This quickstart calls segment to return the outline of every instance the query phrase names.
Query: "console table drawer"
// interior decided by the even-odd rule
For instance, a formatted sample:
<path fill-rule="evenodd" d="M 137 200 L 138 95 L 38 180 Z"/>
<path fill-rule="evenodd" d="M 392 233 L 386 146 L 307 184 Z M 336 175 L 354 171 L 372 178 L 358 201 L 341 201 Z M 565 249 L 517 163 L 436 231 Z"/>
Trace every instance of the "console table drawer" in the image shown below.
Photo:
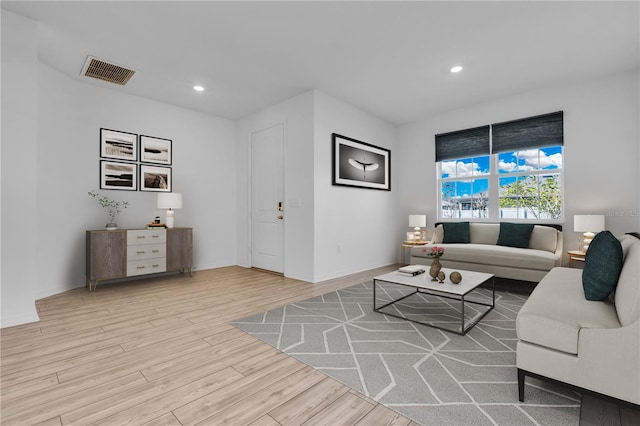
<path fill-rule="evenodd" d="M 129 246 L 145 244 L 166 244 L 166 230 L 161 229 L 159 230 L 127 230 L 127 245 Z"/>
<path fill-rule="evenodd" d="M 146 244 L 144 245 L 137 245 L 129 246 L 127 250 L 127 261 L 137 260 L 157 258 L 162 258 L 166 257 L 166 244 Z"/>
<path fill-rule="evenodd" d="M 133 260 L 127 262 L 127 276 L 132 276 L 148 274 L 162 272 L 166 272 L 166 258 L 159 258 L 155 259 L 151 259 Z"/>

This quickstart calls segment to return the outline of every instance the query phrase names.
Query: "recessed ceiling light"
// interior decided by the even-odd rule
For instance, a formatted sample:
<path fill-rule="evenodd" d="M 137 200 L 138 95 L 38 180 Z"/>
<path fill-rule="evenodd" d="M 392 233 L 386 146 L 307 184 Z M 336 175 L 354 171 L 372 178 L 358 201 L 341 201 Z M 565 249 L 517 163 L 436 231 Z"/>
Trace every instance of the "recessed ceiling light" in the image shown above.
<path fill-rule="evenodd" d="M 203 91 L 204 91 L 204 87 L 199 85 L 195 85 L 194 87 L 193 85 L 193 89 L 200 92 Z"/>
<path fill-rule="evenodd" d="M 458 72 L 462 71 L 463 67 L 461 66 L 455 66 L 450 69 L 450 72 L 454 73 L 458 73 Z"/>

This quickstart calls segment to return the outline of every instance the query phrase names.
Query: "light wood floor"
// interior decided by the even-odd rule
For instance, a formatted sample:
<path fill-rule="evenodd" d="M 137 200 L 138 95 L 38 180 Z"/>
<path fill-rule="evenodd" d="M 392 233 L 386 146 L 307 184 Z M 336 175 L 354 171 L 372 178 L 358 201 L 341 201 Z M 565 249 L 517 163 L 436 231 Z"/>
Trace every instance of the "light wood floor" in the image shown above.
<path fill-rule="evenodd" d="M 140 425 L 299 425 L 411 425 L 411 421 L 228 324 L 236 319 L 362 282 L 396 267 L 392 266 L 314 285 L 265 272 L 236 267 L 199 271 L 192 277 L 177 275 L 99 286 L 95 293 L 88 293 L 83 287 L 38 301 L 39 323 L 1 329 L 1 425 L 135 424 Z"/>

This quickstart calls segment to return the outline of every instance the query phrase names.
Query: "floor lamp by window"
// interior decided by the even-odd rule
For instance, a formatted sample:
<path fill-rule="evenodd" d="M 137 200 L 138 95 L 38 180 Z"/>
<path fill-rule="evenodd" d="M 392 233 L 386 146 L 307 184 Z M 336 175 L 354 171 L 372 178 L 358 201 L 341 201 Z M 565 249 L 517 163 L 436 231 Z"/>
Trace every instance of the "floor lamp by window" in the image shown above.
<path fill-rule="evenodd" d="M 157 199 L 157 209 L 167 209 L 166 214 L 166 220 L 165 224 L 167 228 L 174 228 L 174 223 L 173 210 L 182 208 L 182 195 L 179 193 L 175 193 L 159 193 Z"/>
<path fill-rule="evenodd" d="M 574 232 L 582 232 L 583 236 L 579 240 L 578 249 L 585 253 L 588 249 L 589 245 L 597 232 L 605 230 L 605 215 L 574 215 Z"/>

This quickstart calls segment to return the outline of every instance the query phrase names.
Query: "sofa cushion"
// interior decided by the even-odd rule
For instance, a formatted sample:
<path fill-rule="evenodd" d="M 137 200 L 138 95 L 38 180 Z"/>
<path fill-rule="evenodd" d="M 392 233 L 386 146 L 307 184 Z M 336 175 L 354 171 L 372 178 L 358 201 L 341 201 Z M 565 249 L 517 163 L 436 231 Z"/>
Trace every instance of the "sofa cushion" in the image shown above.
<path fill-rule="evenodd" d="M 552 227 L 539 225 L 536 225 L 532 231 L 529 242 L 529 248 L 534 249 L 545 250 L 554 253 L 558 246 L 558 230 Z"/>
<path fill-rule="evenodd" d="M 496 245 L 521 248 L 528 248 L 530 238 L 534 225 L 532 224 L 523 224 L 504 222 L 500 222 L 500 231 Z"/>
<path fill-rule="evenodd" d="M 614 298 L 619 320 L 622 325 L 626 326 L 638 320 L 640 315 L 640 240 L 630 235 L 625 235 L 620 239 L 624 255 L 624 262 L 617 284 Z"/>
<path fill-rule="evenodd" d="M 469 222 L 456 222 L 454 223 L 443 223 L 443 229 L 444 233 L 443 238 L 443 243 L 469 243 L 470 241 Z"/>
<path fill-rule="evenodd" d="M 543 250 L 527 249 L 509 247 L 493 245 L 468 243 L 470 244 L 448 244 L 444 246 L 445 252 L 442 258 L 443 261 L 450 261 L 510 267 L 513 268 L 522 268 L 530 270 L 543 270 L 547 271 L 555 267 L 557 258 L 555 254 Z M 417 257 L 427 257 L 425 253 L 421 253 L 416 249 L 412 249 L 411 254 Z"/>
<path fill-rule="evenodd" d="M 486 244 L 495 245 L 497 241 L 500 228 L 500 225 L 497 223 L 470 223 L 470 243 L 479 244 Z"/>
<path fill-rule="evenodd" d="M 442 224 L 439 224 L 435 229 L 431 238 L 430 242 L 436 244 L 442 243 L 443 241 L 443 235 L 444 233 Z"/>
<path fill-rule="evenodd" d="M 604 300 L 615 288 L 622 268 L 623 258 L 623 253 L 620 241 L 613 236 L 609 231 L 602 231 L 596 235 L 589 246 L 585 258 L 585 263 L 582 278 L 582 282 L 584 290 L 584 294 L 587 300 Z"/>
<path fill-rule="evenodd" d="M 518 338 L 521 340 L 571 354 L 577 354 L 579 336 L 581 328 L 615 328 L 620 327 L 615 307 L 609 300 L 601 301 L 587 301 L 583 296 L 583 290 L 581 284 L 581 277 L 582 271 L 578 269 L 557 267 L 552 269 L 537 286 L 517 315 L 516 326 Z"/>

